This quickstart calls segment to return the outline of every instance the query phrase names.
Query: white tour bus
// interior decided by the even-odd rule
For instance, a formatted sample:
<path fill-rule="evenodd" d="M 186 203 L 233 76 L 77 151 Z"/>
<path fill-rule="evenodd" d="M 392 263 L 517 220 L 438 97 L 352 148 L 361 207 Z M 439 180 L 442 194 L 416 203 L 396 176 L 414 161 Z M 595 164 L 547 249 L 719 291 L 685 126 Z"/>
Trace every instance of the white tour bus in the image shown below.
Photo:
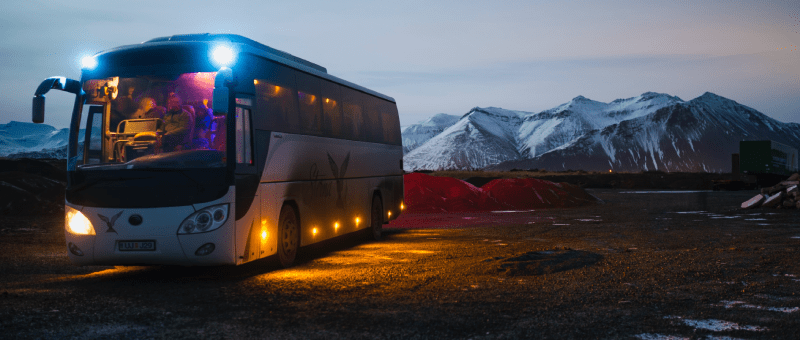
<path fill-rule="evenodd" d="M 33 99 L 33 122 L 44 121 L 44 96 L 51 88 L 75 93 L 68 146 L 65 231 L 69 258 L 78 265 L 128 265 L 151 264 L 195 265 L 237 265 L 276 254 L 283 266 L 291 266 L 300 247 L 362 229 L 379 240 L 383 224 L 397 217 L 403 208 L 402 151 L 398 113 L 394 99 L 327 74 L 326 68 L 237 35 L 219 34 L 193 34 L 158 38 L 139 44 L 118 47 L 84 59 L 80 81 L 55 76 L 41 83 Z"/>

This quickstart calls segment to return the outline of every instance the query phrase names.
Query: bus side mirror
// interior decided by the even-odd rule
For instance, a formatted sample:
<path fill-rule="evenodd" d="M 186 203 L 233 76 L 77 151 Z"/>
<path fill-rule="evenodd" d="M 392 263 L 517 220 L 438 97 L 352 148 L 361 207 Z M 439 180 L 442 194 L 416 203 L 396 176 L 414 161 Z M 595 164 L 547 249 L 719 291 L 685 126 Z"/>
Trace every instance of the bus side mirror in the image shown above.
<path fill-rule="evenodd" d="M 45 96 L 34 96 L 32 106 L 32 121 L 35 123 L 44 123 L 45 105 Z"/>
<path fill-rule="evenodd" d="M 229 105 L 230 91 L 229 86 L 234 82 L 232 71 L 230 68 L 222 67 L 217 73 L 215 77 L 215 87 L 213 91 L 213 101 L 212 106 L 215 113 L 227 114 L 229 110 Z"/>
<path fill-rule="evenodd" d="M 44 80 L 38 87 L 34 95 L 32 106 L 32 121 L 35 123 L 43 123 L 44 119 L 45 103 L 45 97 L 44 95 L 52 89 L 60 90 L 74 94 L 80 98 L 85 94 L 79 81 L 63 77 L 51 77 Z"/>

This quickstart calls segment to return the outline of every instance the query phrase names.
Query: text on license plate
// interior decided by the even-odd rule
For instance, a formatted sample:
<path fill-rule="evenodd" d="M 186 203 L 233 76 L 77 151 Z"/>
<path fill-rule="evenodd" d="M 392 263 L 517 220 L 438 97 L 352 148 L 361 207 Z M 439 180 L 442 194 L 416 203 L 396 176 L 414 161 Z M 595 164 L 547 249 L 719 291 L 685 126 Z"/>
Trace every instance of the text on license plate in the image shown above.
<path fill-rule="evenodd" d="M 118 247 L 119 251 L 155 251 L 155 241 L 149 240 L 151 241 L 118 241 Z"/>

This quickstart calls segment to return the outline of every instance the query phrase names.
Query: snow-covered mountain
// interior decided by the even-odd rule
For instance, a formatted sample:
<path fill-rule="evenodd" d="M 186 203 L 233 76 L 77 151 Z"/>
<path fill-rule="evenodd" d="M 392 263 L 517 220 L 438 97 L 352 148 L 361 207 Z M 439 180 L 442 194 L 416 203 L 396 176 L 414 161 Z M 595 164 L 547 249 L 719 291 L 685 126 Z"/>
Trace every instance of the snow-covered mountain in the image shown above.
<path fill-rule="evenodd" d="M 68 142 L 69 131 L 67 128 L 57 129 L 49 125 L 12 121 L 6 124 L 0 124 L 0 157 L 19 158 L 23 157 L 32 158 L 66 158 L 66 146 Z M 82 136 L 83 130 L 81 130 L 80 136 Z"/>
<path fill-rule="evenodd" d="M 529 113 L 491 107 L 487 108 L 480 108 L 476 107 L 463 116 L 454 124 L 404 156 L 404 166 L 405 170 L 426 169 L 477 169 L 504 161 L 520 159 L 520 155 L 518 151 L 517 134 L 522 123 L 522 116 Z"/>
<path fill-rule="evenodd" d="M 591 100 L 579 95 L 569 102 L 552 109 L 526 116 L 519 132 L 520 152 L 524 158 L 531 158 L 561 146 L 583 135 L 586 131 L 598 129 L 627 120 L 647 115 L 663 107 L 677 103 L 683 102 L 680 98 L 652 92 L 647 92 L 639 96 L 625 99 L 618 99 L 610 103 L 604 103 Z"/>
<path fill-rule="evenodd" d="M 407 171 L 419 169 L 467 169 L 484 168 L 492 170 L 501 170 L 538 168 L 551 170 L 576 169 L 603 171 L 610 169 L 617 171 L 638 171 L 645 170 L 730 172 L 730 154 L 738 152 L 739 140 L 773 140 L 796 147 L 800 146 L 800 124 L 779 122 L 753 109 L 711 93 L 706 94 L 687 102 L 670 95 L 648 92 L 636 97 L 616 100 L 610 103 L 601 103 L 579 96 L 558 107 L 538 113 L 523 114 L 517 129 L 497 140 L 505 146 L 499 157 L 488 153 L 472 155 L 473 162 L 457 161 L 442 150 L 458 150 L 469 147 L 476 142 L 467 137 L 443 139 L 438 135 L 407 155 L 404 163 Z M 485 145 L 490 143 L 482 138 L 478 142 Z M 508 160 L 491 163 L 504 157 Z M 427 151 L 427 155 L 415 153 Z M 463 123 L 463 118 L 454 127 Z"/>
<path fill-rule="evenodd" d="M 457 122 L 461 117 L 459 116 L 440 113 L 424 121 L 409 126 L 403 129 L 402 136 L 403 151 L 405 155 L 410 151 L 423 144 Z"/>

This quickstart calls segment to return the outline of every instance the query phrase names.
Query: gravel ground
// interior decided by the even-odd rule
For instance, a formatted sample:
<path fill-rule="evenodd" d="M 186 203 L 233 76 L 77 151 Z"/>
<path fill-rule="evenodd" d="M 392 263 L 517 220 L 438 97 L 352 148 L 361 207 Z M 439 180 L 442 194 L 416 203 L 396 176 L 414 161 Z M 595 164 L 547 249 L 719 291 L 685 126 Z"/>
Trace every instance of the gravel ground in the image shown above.
<path fill-rule="evenodd" d="M 233 267 L 201 268 L 165 267 L 74 267 L 65 256 L 62 216 L 0 217 L 0 337 L 9 339 L 118 338 L 179 338 L 372 339 L 376 338 L 541 339 L 753 339 L 762 338 L 797 339 L 800 328 L 800 210 L 738 210 L 737 206 L 756 192 L 700 192 L 664 193 L 613 189 L 589 190 L 606 204 L 571 209 L 479 214 L 407 215 L 385 227 L 383 242 L 362 242 L 358 234 L 306 248 L 297 265 L 289 270 L 279 269 L 274 259 Z"/>

